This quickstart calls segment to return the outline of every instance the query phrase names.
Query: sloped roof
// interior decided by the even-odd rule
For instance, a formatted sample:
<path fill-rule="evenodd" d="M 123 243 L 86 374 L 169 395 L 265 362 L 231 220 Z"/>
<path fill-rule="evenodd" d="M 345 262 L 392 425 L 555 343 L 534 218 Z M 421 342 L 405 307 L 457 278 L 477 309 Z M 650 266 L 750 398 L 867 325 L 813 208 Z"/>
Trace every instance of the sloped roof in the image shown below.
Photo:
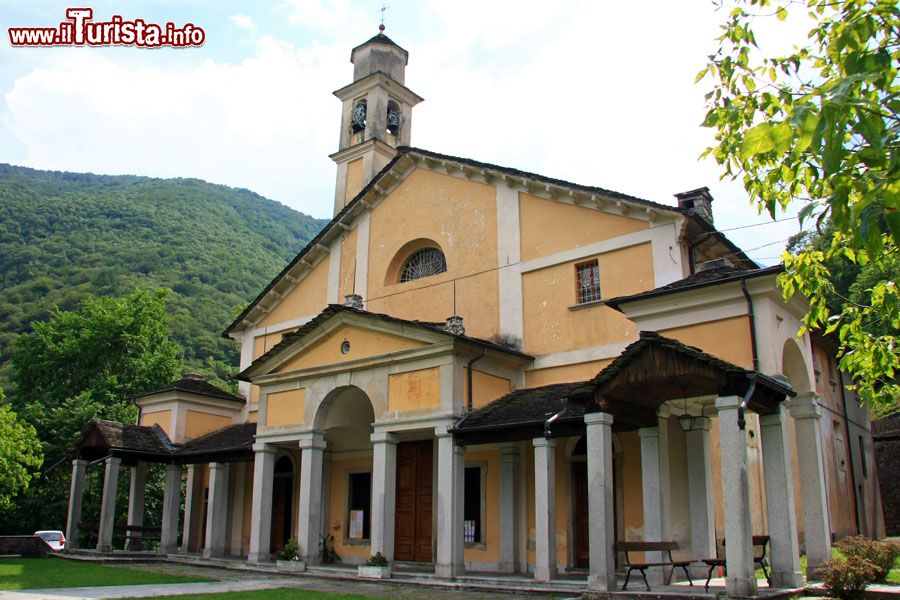
<path fill-rule="evenodd" d="M 494 439 L 526 439 L 543 435 L 544 424 L 551 416 L 560 413 L 551 428 L 552 436 L 582 433 L 585 413 L 602 411 L 614 415 L 613 428 L 623 430 L 652 426 L 656 423 L 656 409 L 664 402 L 686 396 L 694 397 L 722 393 L 744 395 L 752 378 L 760 384 L 749 402 L 749 409 L 765 414 L 786 395 L 793 396 L 794 392 L 788 384 L 733 364 L 695 348 L 653 332 L 641 332 L 639 339 L 628 346 L 616 359 L 588 381 L 550 385 L 514 391 L 464 416 L 454 428 L 454 435 L 471 444 Z"/>
<path fill-rule="evenodd" d="M 656 210 L 680 214 L 694 223 L 702 230 L 729 248 L 734 258 L 749 264 L 753 263 L 739 248 L 703 219 L 689 210 L 670 205 L 661 204 L 619 192 L 598 187 L 578 184 L 517 169 L 407 146 L 401 146 L 392 160 L 385 165 L 341 211 L 291 260 L 244 309 L 223 332 L 223 336 L 227 338 L 229 333 L 238 327 L 251 311 L 274 287 L 285 276 L 299 263 L 304 261 L 313 251 L 321 246 L 324 239 L 344 217 L 355 211 L 362 203 L 365 196 L 402 160 L 408 156 L 416 156 L 437 161 L 451 162 L 469 166 L 475 169 L 495 172 L 512 178 L 568 188 L 572 190 L 606 197 Z"/>
<path fill-rule="evenodd" d="M 134 399 L 157 394 L 169 391 L 179 391 L 242 403 L 246 402 L 244 398 L 230 393 L 215 386 L 208 382 L 200 376 L 193 374 L 186 374 L 184 377 L 161 388 L 154 390 L 134 395 L 130 399 Z"/>
<path fill-rule="evenodd" d="M 408 51 L 407 51 L 382 32 L 380 32 L 371 38 L 355 47 L 351 51 L 351 59 L 355 51 L 369 44 L 380 44 L 393 46 L 399 49 L 408 57 Z"/>
<path fill-rule="evenodd" d="M 98 419 L 90 422 L 86 428 L 81 440 L 75 447 L 79 452 L 92 457 L 96 455 L 105 455 L 112 451 L 123 451 L 127 452 L 165 455 L 171 452 L 172 446 L 167 436 L 158 425 L 150 426 L 142 426 Z"/>
<path fill-rule="evenodd" d="M 621 305 L 628 302 L 661 296 L 672 293 L 738 281 L 745 278 L 751 278 L 780 273 L 784 270 L 784 266 L 780 264 L 765 268 L 747 269 L 736 267 L 726 267 L 709 269 L 695 273 L 685 278 L 654 289 L 630 295 L 616 297 L 605 301 L 606 305 L 618 310 Z"/>
<path fill-rule="evenodd" d="M 374 313 L 344 305 L 330 304 L 321 313 L 294 332 L 284 336 L 282 340 L 263 355 L 254 360 L 252 364 L 238 374 L 237 378 L 246 381 L 250 371 L 256 369 L 270 360 L 284 349 L 305 337 L 336 315 L 343 313 L 355 314 L 380 321 L 414 327 L 430 332 L 457 339 L 499 352 L 518 357 L 530 361 L 533 357 L 520 351 L 503 346 L 490 341 L 465 335 L 457 335 L 444 329 L 444 324 L 440 323 L 408 320 L 381 313 Z"/>
<path fill-rule="evenodd" d="M 180 456 L 206 453 L 244 451 L 251 451 L 257 427 L 257 423 L 246 423 L 233 425 L 214 431 L 200 437 L 187 441 L 177 449 L 176 454 Z"/>

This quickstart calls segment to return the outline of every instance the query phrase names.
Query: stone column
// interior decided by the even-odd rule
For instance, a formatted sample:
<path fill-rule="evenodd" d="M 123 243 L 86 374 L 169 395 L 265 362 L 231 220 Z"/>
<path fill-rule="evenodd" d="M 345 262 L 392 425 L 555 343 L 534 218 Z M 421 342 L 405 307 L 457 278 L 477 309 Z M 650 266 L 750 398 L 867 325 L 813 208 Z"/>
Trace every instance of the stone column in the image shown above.
<path fill-rule="evenodd" d="M 720 447 L 724 508 L 724 523 L 726 543 L 725 556 L 727 573 L 726 582 L 727 595 L 732 598 L 745 598 L 757 595 L 757 586 L 753 556 L 751 510 L 749 499 L 749 487 L 747 457 L 746 432 L 739 429 L 737 421 L 738 417 L 738 408 L 742 401 L 742 397 L 734 396 L 716 398 L 716 405 L 719 419 Z"/>
<path fill-rule="evenodd" d="M 519 568 L 518 549 L 519 527 L 519 504 L 518 500 L 519 476 L 519 448 L 517 444 L 505 444 L 500 446 L 499 497 L 499 558 L 498 571 L 502 573 L 516 573 Z"/>
<path fill-rule="evenodd" d="M 121 463 L 121 459 L 110 456 L 106 461 L 99 527 L 97 551 L 102 552 L 109 552 L 113 550 L 112 542 L 115 514 L 118 478 Z"/>
<path fill-rule="evenodd" d="M 661 459 L 660 427 L 639 428 L 641 455 L 641 465 L 643 516 L 643 540 L 653 542 L 664 541 L 665 535 L 664 531 L 663 486 L 663 463 Z M 648 579 L 655 583 L 661 581 L 661 573 L 654 568 L 648 571 Z M 659 552 L 645 552 L 647 562 L 659 562 L 661 557 Z"/>
<path fill-rule="evenodd" d="M 696 560 L 716 557 L 715 513 L 711 471 L 712 459 L 710 433 L 711 419 L 704 417 L 697 417 L 694 421 L 692 431 L 685 432 L 689 495 L 692 557 Z M 695 567 L 698 575 L 706 575 L 706 566 Z"/>
<path fill-rule="evenodd" d="M 815 394 L 809 394 L 791 399 L 790 413 L 795 420 L 797 451 L 799 467 L 804 529 L 805 550 L 808 560 L 807 574 L 812 573 L 818 567 L 831 558 L 831 543 L 825 480 L 822 443 L 819 433 L 819 420 L 821 416 L 821 410 Z"/>
<path fill-rule="evenodd" d="M 243 523 L 245 495 L 246 467 L 247 463 L 243 462 L 233 464 L 229 478 L 232 497 L 230 505 L 230 521 L 231 519 L 230 530 L 229 554 L 233 556 L 242 556 Z"/>
<path fill-rule="evenodd" d="M 78 525 L 81 521 L 82 513 L 83 496 L 84 482 L 88 461 L 81 459 L 75 459 L 73 462 L 67 518 L 66 530 L 65 532 L 67 549 L 74 549 L 79 547 L 79 532 Z"/>
<path fill-rule="evenodd" d="M 374 555 L 379 552 L 391 562 L 394 557 L 395 507 L 396 483 L 396 456 L 398 439 L 396 435 L 386 432 L 375 432 L 370 436 L 373 443 L 373 463 L 371 507 L 371 554 Z"/>
<path fill-rule="evenodd" d="M 772 587 L 787 588 L 798 588 L 804 583 L 800 567 L 793 484 L 790 455 L 790 442 L 787 427 L 787 409 L 782 402 L 775 414 L 760 416 L 768 527 L 770 539 L 769 550 Z"/>
<path fill-rule="evenodd" d="M 200 471 L 201 465 L 187 465 L 186 493 L 185 497 L 182 540 L 182 552 L 191 552 L 200 549 L 200 531 L 194 529 L 194 514 L 203 508 L 203 495 L 202 476 Z"/>
<path fill-rule="evenodd" d="M 248 563 L 259 563 L 268 561 L 270 557 L 271 525 L 274 468 L 276 448 L 272 445 L 256 443 L 253 447 L 254 453 L 254 464 L 251 518 L 251 536 L 248 554 Z"/>
<path fill-rule="evenodd" d="M 138 462 L 135 466 L 131 468 L 131 477 L 129 495 L 128 513 L 126 522 L 128 526 L 142 526 L 144 516 L 146 484 L 147 462 Z M 126 549 L 131 550 L 141 550 L 143 546 L 142 543 L 142 532 L 126 532 L 127 540 Z"/>
<path fill-rule="evenodd" d="M 227 463 L 210 463 L 209 494 L 208 498 L 205 547 L 203 553 L 204 558 L 224 555 L 226 549 L 229 467 Z"/>
<path fill-rule="evenodd" d="M 464 485 L 465 449 L 457 445 L 445 425 L 435 428 L 438 448 L 437 516 L 437 546 L 435 576 L 445 578 L 453 578 L 464 574 Z"/>
<path fill-rule="evenodd" d="M 556 532 L 556 498 L 555 453 L 556 439 L 533 438 L 535 475 L 535 557 L 534 578 L 539 581 L 549 581 L 557 577 Z"/>
<path fill-rule="evenodd" d="M 612 591 L 616 589 L 615 554 L 613 546 L 615 538 L 614 503 L 614 480 L 612 450 L 612 415 L 605 413 L 590 413 L 585 415 L 587 450 L 587 467 L 589 510 L 589 554 L 590 558 L 588 584 L 590 589 Z"/>
<path fill-rule="evenodd" d="M 322 535 L 322 496 L 321 492 L 323 471 L 324 452 L 326 445 L 323 434 L 318 432 L 302 434 L 298 444 L 301 450 L 300 487 L 300 510 L 298 528 L 298 543 L 301 555 L 308 565 L 315 565 L 320 563 L 319 547 Z M 271 483 L 269 492 L 271 505 Z"/>
<path fill-rule="evenodd" d="M 178 521 L 180 505 L 181 485 L 182 470 L 180 465 L 166 464 L 165 469 L 164 492 L 159 553 L 165 554 L 177 552 L 178 526 Z"/>

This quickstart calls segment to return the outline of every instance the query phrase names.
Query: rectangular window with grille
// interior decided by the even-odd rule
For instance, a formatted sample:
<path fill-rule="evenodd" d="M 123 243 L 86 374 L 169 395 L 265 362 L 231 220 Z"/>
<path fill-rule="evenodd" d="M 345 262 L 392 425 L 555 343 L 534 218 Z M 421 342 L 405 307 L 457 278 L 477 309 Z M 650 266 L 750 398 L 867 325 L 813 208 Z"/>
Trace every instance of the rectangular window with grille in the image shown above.
<path fill-rule="evenodd" d="M 465 467 L 464 506 L 464 543 L 473 544 L 482 542 L 482 505 L 483 501 L 482 488 L 482 467 Z"/>
<path fill-rule="evenodd" d="M 576 275 L 576 295 L 578 304 L 582 304 L 601 300 L 599 270 L 598 262 L 596 259 L 591 261 L 575 265 Z"/>

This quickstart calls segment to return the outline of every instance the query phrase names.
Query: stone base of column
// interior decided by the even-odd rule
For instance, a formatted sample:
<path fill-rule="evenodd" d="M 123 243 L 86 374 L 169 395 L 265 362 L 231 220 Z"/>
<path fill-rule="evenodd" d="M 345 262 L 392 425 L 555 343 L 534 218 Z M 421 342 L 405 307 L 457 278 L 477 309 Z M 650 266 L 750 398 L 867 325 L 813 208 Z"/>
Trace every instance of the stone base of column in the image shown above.
<path fill-rule="evenodd" d="M 465 574 L 464 566 L 460 564 L 453 564 L 449 565 L 435 564 L 435 577 L 450 579 L 459 577 Z"/>
<path fill-rule="evenodd" d="M 498 563 L 497 568 L 497 572 L 503 574 L 518 573 L 518 564 L 516 563 L 502 562 L 504 563 Z"/>
<path fill-rule="evenodd" d="M 548 582 L 558 577 L 558 570 L 555 566 L 553 567 L 535 567 L 534 572 L 534 579 L 537 581 L 541 581 Z"/>
<path fill-rule="evenodd" d="M 726 579 L 726 591 L 728 598 L 737 599 L 752 598 L 757 596 L 757 583 L 755 579 L 743 578 L 735 578 Z"/>
<path fill-rule="evenodd" d="M 250 552 L 247 557 L 247 562 L 253 564 L 261 564 L 268 563 L 272 562 L 270 553 L 258 553 Z"/>
<path fill-rule="evenodd" d="M 794 589 L 802 587 L 805 583 L 802 573 L 798 572 L 777 572 L 773 571 L 771 574 L 771 588 Z"/>
<path fill-rule="evenodd" d="M 589 575 L 587 581 L 588 589 L 595 591 L 615 591 L 617 588 L 617 580 L 614 573 L 611 578 L 593 575 Z"/>
<path fill-rule="evenodd" d="M 113 546 L 111 545 L 97 545 L 96 547 L 96 551 L 98 552 L 105 553 L 109 553 L 113 551 Z"/>

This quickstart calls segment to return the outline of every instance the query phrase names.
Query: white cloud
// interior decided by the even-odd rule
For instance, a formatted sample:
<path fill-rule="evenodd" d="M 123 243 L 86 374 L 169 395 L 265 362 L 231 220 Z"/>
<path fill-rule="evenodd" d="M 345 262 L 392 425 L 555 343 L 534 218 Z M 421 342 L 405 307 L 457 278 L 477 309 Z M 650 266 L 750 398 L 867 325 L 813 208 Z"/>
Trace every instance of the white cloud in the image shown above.
<path fill-rule="evenodd" d="M 237 27 L 246 30 L 253 31 L 257 29 L 257 26 L 253 19 L 249 16 L 244 14 L 236 14 L 229 17 L 229 21 Z"/>

